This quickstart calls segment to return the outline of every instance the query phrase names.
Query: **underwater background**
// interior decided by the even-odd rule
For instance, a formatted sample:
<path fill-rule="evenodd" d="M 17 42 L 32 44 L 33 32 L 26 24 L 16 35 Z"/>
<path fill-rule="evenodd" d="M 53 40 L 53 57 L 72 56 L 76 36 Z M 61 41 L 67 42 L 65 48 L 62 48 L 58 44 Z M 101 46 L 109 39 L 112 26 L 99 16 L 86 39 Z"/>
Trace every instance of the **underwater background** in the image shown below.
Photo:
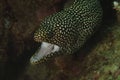
<path fill-rule="evenodd" d="M 100 0 L 103 10 L 103 20 L 101 26 L 98 30 L 86 43 L 77 53 L 70 55 L 63 55 L 56 57 L 54 57 L 50 60 L 40 64 L 35 65 L 31 65 L 29 62 L 30 57 L 33 55 L 40 44 L 36 43 L 33 39 L 33 34 L 34 32 L 40 24 L 41 21 L 46 17 L 52 14 L 60 11 L 67 7 L 68 7 L 72 4 L 74 0 L 0 0 L 0 80 L 120 80 L 120 13 L 113 9 L 113 1 L 115 0 Z"/>

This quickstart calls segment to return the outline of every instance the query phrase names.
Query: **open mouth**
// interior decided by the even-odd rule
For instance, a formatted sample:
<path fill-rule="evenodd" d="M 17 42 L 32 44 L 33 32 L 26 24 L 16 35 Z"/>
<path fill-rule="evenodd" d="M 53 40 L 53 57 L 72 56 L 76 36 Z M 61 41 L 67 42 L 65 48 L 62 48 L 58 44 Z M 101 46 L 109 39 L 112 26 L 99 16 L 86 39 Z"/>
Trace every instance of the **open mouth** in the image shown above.
<path fill-rule="evenodd" d="M 38 62 L 46 57 L 51 54 L 55 52 L 58 52 L 60 49 L 60 47 L 54 44 L 49 43 L 45 42 L 41 42 L 43 43 L 41 45 L 35 53 L 30 59 L 30 63 L 33 64 L 37 64 Z"/>

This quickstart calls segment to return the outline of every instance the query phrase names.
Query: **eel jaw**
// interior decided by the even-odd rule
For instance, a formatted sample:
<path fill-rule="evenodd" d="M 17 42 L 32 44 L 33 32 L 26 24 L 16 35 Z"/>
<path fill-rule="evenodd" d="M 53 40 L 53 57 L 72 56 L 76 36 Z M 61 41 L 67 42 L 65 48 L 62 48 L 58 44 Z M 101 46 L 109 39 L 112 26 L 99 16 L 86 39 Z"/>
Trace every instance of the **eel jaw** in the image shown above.
<path fill-rule="evenodd" d="M 41 42 L 43 43 L 41 45 L 35 53 L 30 59 L 30 63 L 32 64 L 36 64 L 40 62 L 42 60 L 46 59 L 47 57 L 51 57 L 52 54 L 59 51 L 60 49 L 60 47 L 54 44 L 49 43 L 45 42 Z"/>

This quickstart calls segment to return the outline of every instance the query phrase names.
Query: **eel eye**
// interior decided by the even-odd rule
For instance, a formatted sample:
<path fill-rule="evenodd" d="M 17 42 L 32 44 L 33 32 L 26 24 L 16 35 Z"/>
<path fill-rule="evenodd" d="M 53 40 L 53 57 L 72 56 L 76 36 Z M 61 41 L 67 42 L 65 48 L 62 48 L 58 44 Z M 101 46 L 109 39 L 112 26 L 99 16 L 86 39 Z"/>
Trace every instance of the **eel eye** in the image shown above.
<path fill-rule="evenodd" d="M 55 35 L 54 32 L 50 32 L 47 34 L 49 39 L 50 38 L 51 38 Z"/>

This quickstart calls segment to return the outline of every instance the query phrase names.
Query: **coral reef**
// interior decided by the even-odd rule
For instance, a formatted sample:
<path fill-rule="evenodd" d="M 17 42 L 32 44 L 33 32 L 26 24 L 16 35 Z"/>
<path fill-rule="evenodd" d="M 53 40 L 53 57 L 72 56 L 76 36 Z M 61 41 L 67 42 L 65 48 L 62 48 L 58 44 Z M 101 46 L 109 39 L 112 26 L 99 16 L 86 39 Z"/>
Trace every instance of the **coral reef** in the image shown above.
<path fill-rule="evenodd" d="M 93 37 L 80 49 L 81 50 L 76 53 L 71 55 L 61 56 L 52 59 L 44 63 L 36 65 L 33 65 L 29 64 L 29 61 L 30 57 L 35 51 L 39 45 L 36 44 L 33 40 L 33 36 L 32 36 L 35 30 L 38 26 L 40 21 L 47 16 L 62 9 L 64 7 L 60 5 L 58 7 L 57 4 L 64 4 L 60 1 L 65 1 L 63 0 L 45 0 L 47 1 L 41 0 L 19 0 L 21 1 L 15 0 L 0 0 L 0 53 L 0 80 L 120 80 L 120 49 L 120 22 L 118 21 L 120 18 L 116 16 L 120 15 L 119 13 L 115 14 L 115 10 L 112 10 L 113 1 L 111 0 L 100 0 L 106 4 L 102 6 L 107 6 L 104 11 L 108 13 L 104 14 L 104 19 L 103 24 Z M 115 19 L 114 17 L 115 16 L 119 19 Z M 2 16 L 6 14 L 9 16 Z M 7 10 L 8 7 L 10 7 L 11 8 Z M 8 11 L 9 12 L 4 12 L 4 11 Z M 8 6 L 7 8 L 6 3 Z M 45 13 L 44 15 L 42 14 Z M 7 26 L 9 27 L 4 27 Z"/>

